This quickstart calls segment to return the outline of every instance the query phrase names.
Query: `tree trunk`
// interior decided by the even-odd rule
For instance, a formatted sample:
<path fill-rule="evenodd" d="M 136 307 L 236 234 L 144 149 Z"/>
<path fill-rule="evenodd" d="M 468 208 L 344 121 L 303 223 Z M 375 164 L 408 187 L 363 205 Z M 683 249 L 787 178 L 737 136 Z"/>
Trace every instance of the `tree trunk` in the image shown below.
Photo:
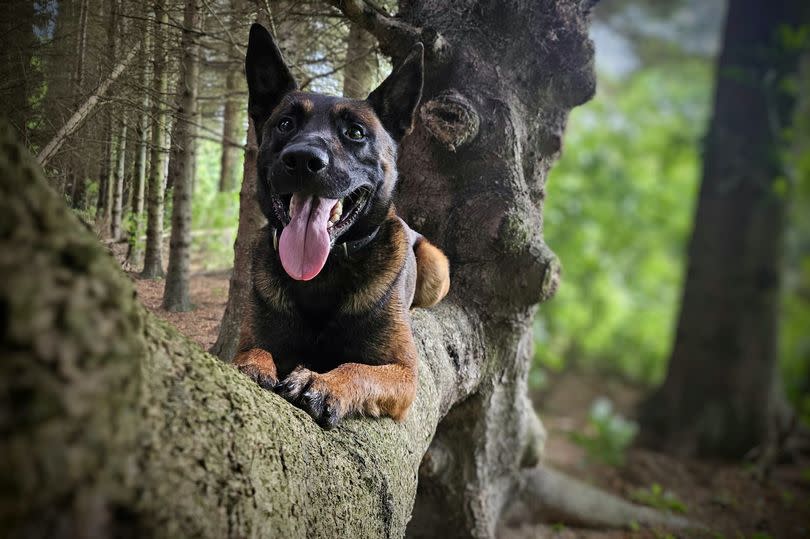
<path fill-rule="evenodd" d="M 112 197 L 111 226 L 110 231 L 112 240 L 118 240 L 121 236 L 121 230 L 123 210 L 124 178 L 126 170 L 126 148 L 127 128 L 126 117 L 121 120 L 121 130 L 117 141 L 114 174 L 114 187 Z"/>
<path fill-rule="evenodd" d="M 236 353 L 244 308 L 248 301 L 251 285 L 252 247 L 254 235 L 265 222 L 256 199 L 256 169 L 257 143 L 252 121 L 248 115 L 247 140 L 243 165 L 242 184 L 240 190 L 240 207 L 237 233 L 234 244 L 234 265 L 230 276 L 228 298 L 219 329 L 217 339 L 209 351 L 225 362 L 231 361 Z M 269 26 L 271 18 L 261 1 L 257 1 L 257 20 Z M 245 35 L 247 29 L 242 29 L 239 35 Z"/>
<path fill-rule="evenodd" d="M 145 89 L 142 93 L 137 127 L 138 143 L 136 150 L 135 174 L 130 207 L 132 218 L 132 224 L 128 262 L 132 268 L 138 266 L 142 263 L 143 253 L 143 247 L 140 239 L 144 231 L 144 205 L 147 169 L 148 163 L 148 146 L 150 126 L 149 119 L 150 95 L 146 89 L 150 87 L 149 74 L 149 63 L 151 56 L 150 29 L 146 28 L 144 36 L 143 61 L 141 80 L 141 86 Z"/>
<path fill-rule="evenodd" d="M 773 3 L 764 8 L 759 0 L 731 0 L 726 22 L 723 47 L 718 66 L 713 115 L 707 137 L 702 182 L 688 256 L 686 279 L 676 334 L 666 380 L 642 407 L 642 425 L 647 443 L 685 454 L 737 458 L 764 442 L 778 412 L 781 399 L 777 369 L 778 319 L 785 211 L 784 191 L 780 189 L 782 169 L 778 156 L 782 128 L 789 115 L 793 98 L 782 91 L 784 78 L 795 71 L 795 51 L 786 50 L 778 38 L 781 27 L 807 21 L 806 2 L 796 0 Z M 800 9 L 805 9 L 805 18 L 799 18 Z"/>
<path fill-rule="evenodd" d="M 176 167 L 170 168 L 170 173 L 173 177 L 173 198 L 169 261 L 162 304 L 163 309 L 176 312 L 188 311 L 192 309 L 189 291 L 191 237 L 191 214 L 192 192 L 197 126 L 197 101 L 199 82 L 199 30 L 202 26 L 199 0 L 186 0 L 181 44 L 182 56 L 179 84 L 178 106 L 176 116 L 176 139 L 172 140 L 173 157 L 177 158 Z"/>
<path fill-rule="evenodd" d="M 441 0 L 403 2 L 402 17 L 388 18 L 364 3 L 340 0 L 342 10 L 374 31 L 388 53 L 400 57 L 417 39 L 427 44 L 425 99 L 415 131 L 401 147 L 401 205 L 408 221 L 445 249 L 454 265 L 451 295 L 437 307 L 411 313 L 420 360 L 417 397 L 407 419 L 398 425 L 389 419 L 350 419 L 333 431 L 322 431 L 307 415 L 205 353 L 135 305 L 130 284 L 44 183 L 20 150 L 0 136 L 0 212 L 13 218 L 0 221 L 1 257 L 0 304 L 11 327 L 1 335 L 5 361 L 1 362 L 2 429 L 1 498 L 14 509 L 0 512 L 0 524 L 11 536 L 320 537 L 400 537 L 406 534 L 434 537 L 492 537 L 505 504 L 525 491 L 539 504 L 550 489 L 528 488 L 526 482 L 548 480 L 533 467 L 542 452 L 543 432 L 525 393 L 532 344 L 531 319 L 536 303 L 554 293 L 559 279 L 559 264 L 542 241 L 541 205 L 546 172 L 557 154 L 568 110 L 593 94 L 592 50 L 582 1 L 564 0 L 457 5 L 466 17 L 456 18 Z M 493 39 L 506 28 L 515 36 L 509 43 Z M 429 20 L 430 30 L 411 26 Z"/>
<path fill-rule="evenodd" d="M 251 119 L 249 119 L 246 150 L 243 168 L 243 178 L 240 193 L 240 206 L 238 227 L 234 247 L 234 266 L 230 277 L 228 299 L 219 330 L 217 340 L 209 351 L 228 363 L 236 353 L 244 308 L 248 301 L 251 288 L 252 247 L 254 235 L 265 222 L 256 199 L 256 167 L 257 143 Z"/>
<path fill-rule="evenodd" d="M 163 101 L 168 94 L 168 73 L 166 67 L 167 48 L 165 34 L 165 26 L 168 22 L 165 0 L 155 0 L 154 9 L 155 13 L 152 94 L 153 94 L 151 140 L 150 170 L 148 186 L 147 229 L 143 271 L 140 275 L 145 278 L 158 278 L 164 276 L 162 251 L 163 215 L 166 154 L 165 150 L 168 115 Z"/>
<path fill-rule="evenodd" d="M 31 146 L 28 123 L 31 119 L 33 111 L 29 100 L 42 81 L 42 73 L 32 68 L 32 59 L 39 41 L 33 30 L 38 18 L 36 6 L 33 2 L 14 2 L 5 4 L 0 12 L 0 67 L 0 80 L 2 84 L 0 91 L 0 110 L 29 147 Z"/>
<path fill-rule="evenodd" d="M 222 149 L 219 188 L 219 192 L 231 192 L 237 187 L 238 167 L 238 162 L 242 152 L 240 148 L 233 145 L 238 143 L 243 132 L 244 120 L 242 103 L 243 99 L 242 93 L 245 88 L 243 70 L 239 68 L 230 69 L 226 77 L 226 96 L 223 111 L 223 122 Z M 231 44 L 229 49 L 231 57 L 238 57 L 239 53 L 235 44 Z M 233 9 L 237 7 L 237 3 L 232 2 Z"/>
<path fill-rule="evenodd" d="M 347 40 L 346 65 L 344 69 L 343 95 L 350 98 L 363 99 L 371 92 L 377 70 L 376 51 L 376 38 L 357 24 L 351 24 Z"/>

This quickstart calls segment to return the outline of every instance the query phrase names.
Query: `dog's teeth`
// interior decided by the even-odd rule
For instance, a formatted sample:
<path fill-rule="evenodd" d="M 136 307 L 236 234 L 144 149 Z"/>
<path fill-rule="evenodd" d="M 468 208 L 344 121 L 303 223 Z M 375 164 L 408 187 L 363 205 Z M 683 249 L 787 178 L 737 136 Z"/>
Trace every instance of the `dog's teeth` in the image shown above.
<path fill-rule="evenodd" d="M 329 224 L 335 224 L 339 220 L 342 215 L 342 211 L 343 201 L 339 200 L 332 209 L 330 215 Z"/>

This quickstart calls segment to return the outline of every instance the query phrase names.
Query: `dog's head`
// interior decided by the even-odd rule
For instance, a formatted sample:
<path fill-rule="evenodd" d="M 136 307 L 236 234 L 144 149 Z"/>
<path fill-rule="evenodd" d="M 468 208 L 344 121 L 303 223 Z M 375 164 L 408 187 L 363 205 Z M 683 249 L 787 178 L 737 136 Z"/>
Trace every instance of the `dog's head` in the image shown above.
<path fill-rule="evenodd" d="M 281 232 L 278 249 L 282 264 L 289 275 L 296 280 L 311 280 L 321 271 L 333 247 L 338 243 L 360 240 L 374 233 L 389 212 L 396 181 L 396 146 L 412 127 L 414 113 L 421 97 L 423 74 L 423 46 L 418 44 L 382 84 L 364 100 L 358 100 L 301 92 L 270 35 L 264 27 L 255 23 L 251 28 L 246 59 L 246 74 L 249 91 L 249 113 L 253 121 L 259 147 L 257 189 L 259 205 L 272 227 Z"/>

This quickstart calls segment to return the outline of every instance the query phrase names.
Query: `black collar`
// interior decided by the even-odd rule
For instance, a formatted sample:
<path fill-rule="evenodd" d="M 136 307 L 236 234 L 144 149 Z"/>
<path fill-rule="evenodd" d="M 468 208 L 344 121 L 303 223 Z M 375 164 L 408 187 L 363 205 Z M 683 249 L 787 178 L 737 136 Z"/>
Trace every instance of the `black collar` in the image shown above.
<path fill-rule="evenodd" d="M 379 231 L 380 227 L 378 226 L 367 235 L 359 239 L 335 244 L 332 248 L 332 252 L 342 253 L 347 259 L 349 255 L 358 251 L 370 243 L 375 238 Z M 272 244 L 275 251 L 278 252 L 278 232 L 275 227 L 271 227 Z"/>

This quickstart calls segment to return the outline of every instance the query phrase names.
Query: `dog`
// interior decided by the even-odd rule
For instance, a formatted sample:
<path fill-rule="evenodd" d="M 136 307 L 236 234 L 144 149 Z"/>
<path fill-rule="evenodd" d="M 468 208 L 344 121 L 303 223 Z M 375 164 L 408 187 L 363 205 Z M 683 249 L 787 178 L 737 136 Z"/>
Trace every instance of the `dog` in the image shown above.
<path fill-rule="evenodd" d="M 406 57 L 365 101 L 301 92 L 268 30 L 256 23 L 251 27 L 245 65 L 249 94 L 248 108 L 258 143 L 257 201 L 268 222 L 260 231 L 253 246 L 251 299 L 246 309 L 234 365 L 262 387 L 274 391 L 307 412 L 322 428 L 331 429 L 347 416 L 388 416 L 399 422 L 405 418 L 416 394 L 418 358 L 410 322 L 409 308 L 434 306 L 449 292 L 449 263 L 445 255 L 396 215 L 393 199 L 397 178 L 396 160 L 398 143 L 411 130 L 423 87 L 423 45 L 417 43 Z"/>

